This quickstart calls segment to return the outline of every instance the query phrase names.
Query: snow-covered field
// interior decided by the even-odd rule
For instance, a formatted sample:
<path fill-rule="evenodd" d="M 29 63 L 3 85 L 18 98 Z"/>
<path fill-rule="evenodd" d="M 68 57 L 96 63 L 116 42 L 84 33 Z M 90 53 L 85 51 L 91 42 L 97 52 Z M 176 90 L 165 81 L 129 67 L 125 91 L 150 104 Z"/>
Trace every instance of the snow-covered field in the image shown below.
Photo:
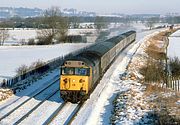
<path fill-rule="evenodd" d="M 5 42 L 5 45 L 16 44 L 20 43 L 21 42 L 26 42 L 30 39 L 34 38 L 38 35 L 37 34 L 35 29 L 13 29 L 15 30 L 10 29 L 9 32 L 10 36 L 9 37 Z"/>
<path fill-rule="evenodd" d="M 180 30 L 177 31 L 170 36 L 169 39 L 168 54 L 169 57 L 176 57 L 174 56 L 179 57 L 180 60 L 180 50 L 179 52 L 180 48 Z"/>
<path fill-rule="evenodd" d="M 4 45 L 10 45 L 14 44 L 15 45 L 22 44 L 22 42 L 26 42 L 25 43 L 29 41 L 29 39 L 36 39 L 37 37 L 37 33 L 38 29 L 32 29 L 28 28 L 30 29 L 26 28 L 24 29 L 20 28 L 17 28 L 13 29 L 9 29 L 9 35 L 10 35 L 8 39 L 5 41 Z M 68 34 L 71 35 L 78 35 L 82 34 L 83 35 L 87 33 L 91 33 L 93 38 L 96 34 L 96 30 L 94 29 L 69 29 Z"/>
<path fill-rule="evenodd" d="M 0 46 L 0 57 L 1 61 L 0 70 L 0 80 L 9 78 L 13 77 L 16 74 L 15 69 L 24 64 L 28 66 L 32 63 L 38 60 L 45 61 L 47 61 L 53 59 L 57 57 L 62 56 L 79 49 L 89 45 L 91 44 L 78 43 L 76 44 L 71 43 L 71 44 L 66 43 L 64 44 L 53 45 L 45 46 L 22 46 Z"/>

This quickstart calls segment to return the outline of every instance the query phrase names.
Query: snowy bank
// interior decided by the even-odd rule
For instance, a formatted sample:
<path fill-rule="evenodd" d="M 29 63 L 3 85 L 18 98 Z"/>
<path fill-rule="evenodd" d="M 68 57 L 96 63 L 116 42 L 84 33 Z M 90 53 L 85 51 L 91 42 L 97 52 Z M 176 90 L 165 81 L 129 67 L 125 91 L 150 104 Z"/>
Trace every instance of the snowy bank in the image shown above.
<path fill-rule="evenodd" d="M 175 57 L 175 56 L 180 58 L 180 50 L 179 52 L 180 48 L 180 30 L 177 31 L 170 36 L 169 39 L 168 53 L 168 57 Z"/>
<path fill-rule="evenodd" d="M 114 124 L 129 124 L 127 125 L 146 124 L 150 125 L 159 124 L 179 124 L 180 122 L 180 112 L 178 102 L 179 96 L 180 98 L 179 93 L 177 93 L 167 89 L 165 89 L 156 85 L 146 84 L 144 83 L 143 78 L 141 74 L 139 74 L 139 69 L 146 63 L 147 57 L 147 53 L 146 55 L 145 50 L 152 41 L 151 41 L 153 37 L 164 31 L 160 31 L 162 32 L 156 32 L 148 36 L 144 39 L 141 45 L 134 56 L 133 57 L 127 71 L 124 75 L 120 75 L 120 79 L 123 81 L 118 85 L 120 86 L 118 94 L 115 99 L 113 104 L 114 106 L 113 113 L 111 117 L 111 123 Z M 159 41 L 157 41 L 152 44 L 156 44 L 156 46 L 160 46 L 159 45 Z M 126 86 L 127 89 L 125 91 L 123 90 Z M 160 42 L 161 45 L 163 43 L 161 42 Z"/>

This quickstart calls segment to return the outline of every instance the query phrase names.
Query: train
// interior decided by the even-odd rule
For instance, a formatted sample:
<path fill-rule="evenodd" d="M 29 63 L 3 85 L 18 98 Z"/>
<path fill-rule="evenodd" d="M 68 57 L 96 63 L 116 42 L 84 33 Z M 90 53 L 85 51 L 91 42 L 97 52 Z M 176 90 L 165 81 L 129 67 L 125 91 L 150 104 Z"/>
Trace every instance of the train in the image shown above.
<path fill-rule="evenodd" d="M 65 60 L 63 64 L 60 67 L 60 95 L 64 101 L 72 102 L 73 103 L 77 103 L 85 100 L 89 98 L 90 94 L 95 88 L 101 78 L 105 72 L 120 52 L 130 44 L 135 41 L 136 37 L 136 31 L 131 30 L 131 31 L 126 32 L 101 42 L 97 42 L 75 55 Z"/>

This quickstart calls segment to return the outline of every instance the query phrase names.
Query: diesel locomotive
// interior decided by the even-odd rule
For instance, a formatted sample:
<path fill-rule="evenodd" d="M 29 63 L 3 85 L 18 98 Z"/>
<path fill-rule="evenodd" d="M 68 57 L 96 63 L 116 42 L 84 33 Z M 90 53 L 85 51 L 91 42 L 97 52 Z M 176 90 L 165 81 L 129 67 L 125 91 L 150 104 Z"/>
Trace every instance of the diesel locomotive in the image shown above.
<path fill-rule="evenodd" d="M 85 49 L 81 52 L 76 55 L 73 56 L 64 61 L 64 62 L 60 69 L 61 73 L 60 74 L 60 94 L 62 98 L 66 101 L 69 101 L 73 103 L 76 103 L 80 101 L 84 100 L 88 98 L 90 93 L 91 93 L 97 84 L 99 80 L 110 65 L 112 62 L 121 51 L 135 40 L 136 36 L 136 32 L 134 31 L 129 31 L 127 32 L 119 35 L 102 42 L 97 42 L 94 44 Z"/>

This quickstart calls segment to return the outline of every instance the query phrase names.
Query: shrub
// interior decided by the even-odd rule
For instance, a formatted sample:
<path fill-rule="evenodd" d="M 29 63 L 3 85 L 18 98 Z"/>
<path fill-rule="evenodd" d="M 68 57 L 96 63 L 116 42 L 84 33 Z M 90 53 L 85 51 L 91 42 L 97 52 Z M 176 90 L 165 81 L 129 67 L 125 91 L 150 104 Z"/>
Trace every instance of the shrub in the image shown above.
<path fill-rule="evenodd" d="M 23 65 L 22 65 L 16 69 L 16 71 L 17 75 L 21 75 L 27 72 L 29 68 L 27 67 L 29 66 Z"/>
<path fill-rule="evenodd" d="M 25 40 L 26 39 L 21 39 L 20 41 L 21 45 L 26 45 L 27 44 Z"/>
<path fill-rule="evenodd" d="M 33 39 L 29 39 L 27 44 L 30 45 L 35 45 L 36 44 L 34 39 L 32 38 Z"/>
<path fill-rule="evenodd" d="M 143 67 L 140 69 L 140 73 L 145 77 L 145 81 L 148 82 L 160 82 L 162 80 L 166 80 L 164 79 L 165 73 L 164 69 L 163 71 L 163 66 L 158 62 L 148 61 L 147 65 Z"/>
<path fill-rule="evenodd" d="M 40 67 L 44 65 L 46 63 L 40 60 L 37 61 L 32 63 L 29 67 L 25 65 L 22 65 L 16 69 L 16 71 L 17 75 L 21 75 L 27 72 L 28 71 L 39 68 Z"/>
<path fill-rule="evenodd" d="M 44 65 L 46 63 L 40 60 L 37 61 L 32 63 L 30 67 L 34 68 L 38 68 Z"/>
<path fill-rule="evenodd" d="M 163 52 L 156 46 L 152 44 L 150 44 L 145 51 L 148 55 L 150 57 L 157 60 L 161 60 L 166 58 L 166 54 Z"/>
<path fill-rule="evenodd" d="M 37 40 L 38 38 L 37 45 L 48 45 L 52 43 L 52 37 L 54 36 L 50 36 L 46 37 L 38 37 Z"/>
<path fill-rule="evenodd" d="M 178 57 L 173 57 L 175 58 L 170 58 L 170 68 L 172 75 L 172 76 L 176 77 L 180 76 L 180 61 Z"/>

